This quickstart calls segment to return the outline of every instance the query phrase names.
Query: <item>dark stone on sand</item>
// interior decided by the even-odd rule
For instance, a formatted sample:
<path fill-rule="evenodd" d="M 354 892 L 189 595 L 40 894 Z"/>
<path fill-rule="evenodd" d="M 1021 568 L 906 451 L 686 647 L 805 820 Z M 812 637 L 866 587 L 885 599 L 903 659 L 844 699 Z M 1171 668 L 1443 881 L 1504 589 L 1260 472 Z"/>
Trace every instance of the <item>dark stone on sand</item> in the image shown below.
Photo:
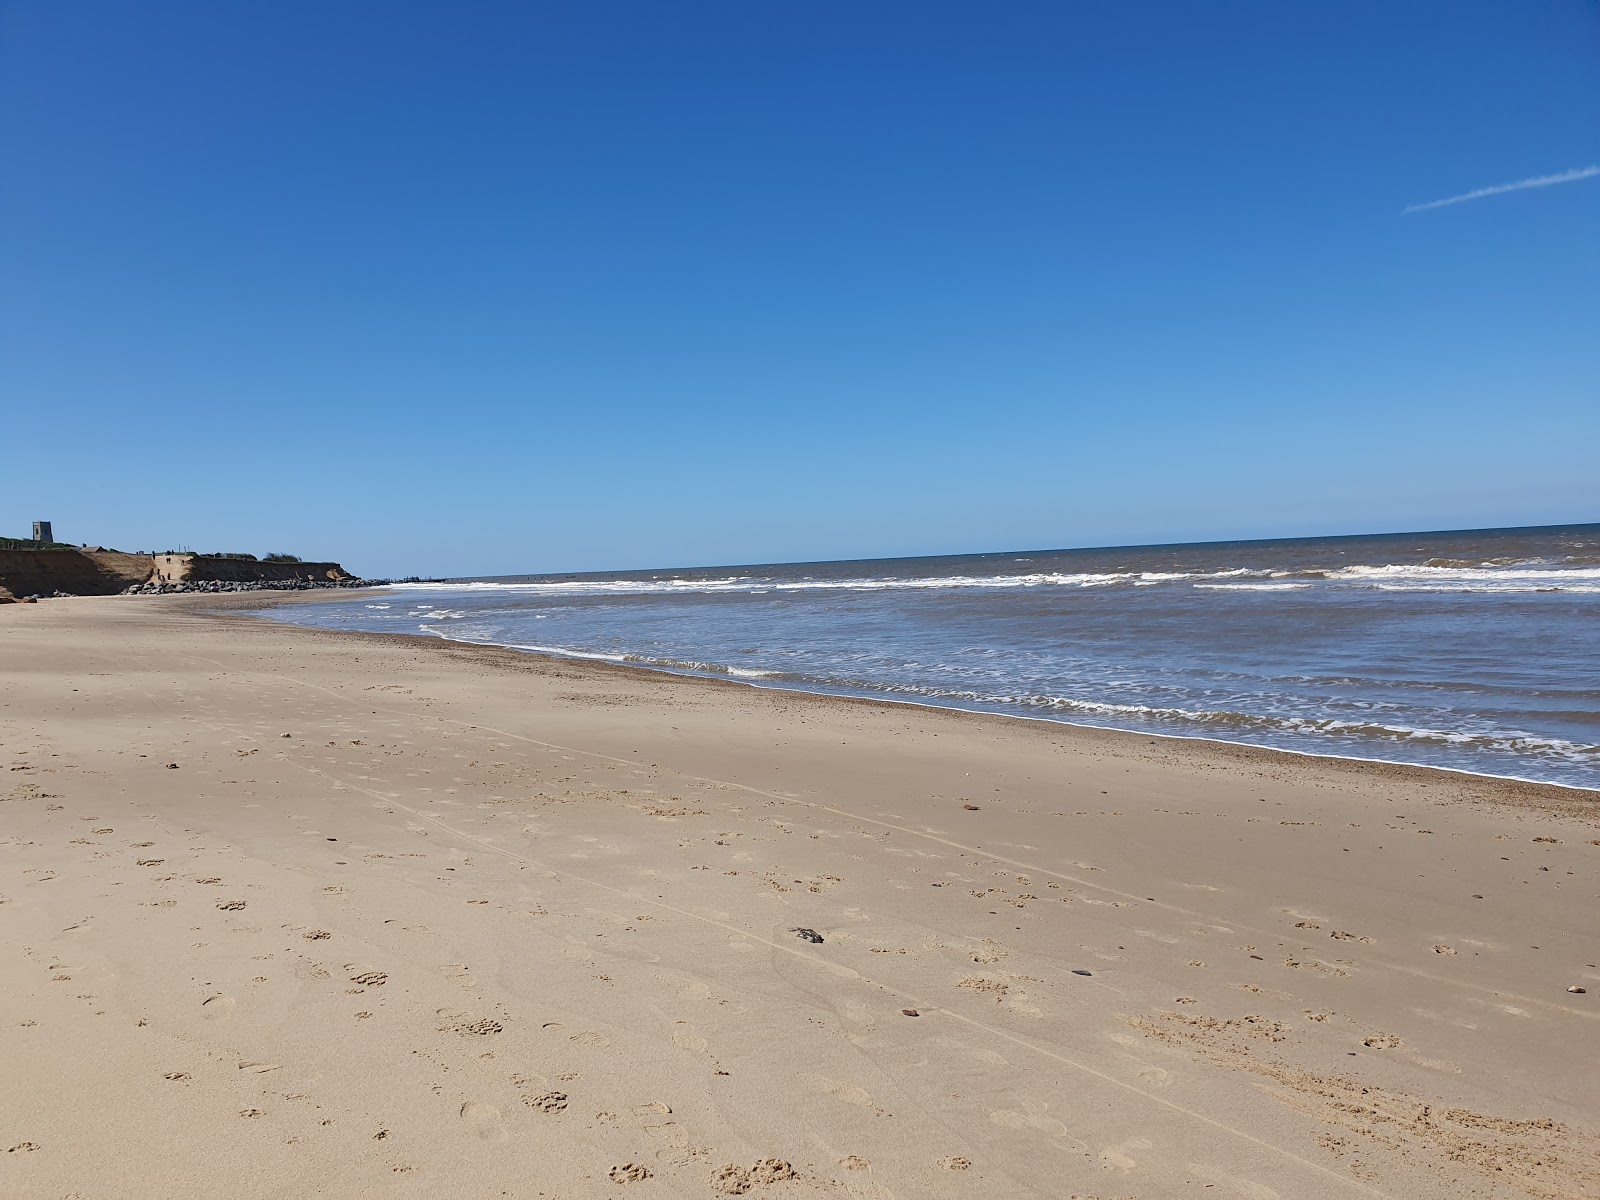
<path fill-rule="evenodd" d="M 1072 973 L 1076 975 L 1089 977 L 1092 976 L 1092 972 L 1084 969 L 1073 969 Z"/>
<path fill-rule="evenodd" d="M 964 804 L 963 808 L 968 811 L 979 811 L 979 806 L 971 804 Z"/>
<path fill-rule="evenodd" d="M 920 1017 L 921 1013 L 917 1010 L 908 1008 L 901 1010 L 902 1015 L 909 1017 Z"/>
<path fill-rule="evenodd" d="M 807 928 L 795 928 L 790 930 L 803 940 L 816 944 L 820 944 L 824 942 L 824 937 L 814 930 Z"/>

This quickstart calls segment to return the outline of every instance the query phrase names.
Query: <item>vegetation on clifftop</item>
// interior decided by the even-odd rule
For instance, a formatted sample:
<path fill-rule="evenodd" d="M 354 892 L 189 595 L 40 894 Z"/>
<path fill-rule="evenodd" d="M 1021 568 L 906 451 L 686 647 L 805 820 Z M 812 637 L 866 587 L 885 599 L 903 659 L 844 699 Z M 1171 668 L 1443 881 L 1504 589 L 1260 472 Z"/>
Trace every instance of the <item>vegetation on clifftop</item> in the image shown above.
<path fill-rule="evenodd" d="M 81 548 L 74 544 L 55 542 L 42 542 L 18 538 L 0 537 L 0 549 L 13 550 L 77 550 Z"/>

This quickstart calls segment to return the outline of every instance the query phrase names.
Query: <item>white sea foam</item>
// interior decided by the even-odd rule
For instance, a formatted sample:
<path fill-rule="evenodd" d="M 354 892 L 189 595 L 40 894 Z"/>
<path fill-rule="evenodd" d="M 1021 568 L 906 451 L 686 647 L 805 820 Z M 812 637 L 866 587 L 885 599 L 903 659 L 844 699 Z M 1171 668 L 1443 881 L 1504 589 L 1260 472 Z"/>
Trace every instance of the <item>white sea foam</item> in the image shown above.
<path fill-rule="evenodd" d="M 1354 566 L 1339 552 L 1264 555 L 1248 568 L 1228 564 L 1227 549 L 1191 570 L 1167 569 L 1196 556 L 974 561 L 917 579 L 900 570 L 941 571 L 936 563 L 883 563 L 639 573 L 633 578 L 553 578 L 397 585 L 386 603 L 296 607 L 301 619 L 320 611 L 339 627 L 404 628 L 458 641 L 802 690 L 1127 729 L 1482 771 L 1509 768 L 1518 776 L 1593 787 L 1600 772 L 1600 726 L 1583 656 L 1591 597 L 1600 593 L 1600 556 L 1440 557 L 1417 563 L 1388 563 L 1372 548 Z M 1391 612 L 1417 617 L 1423 637 L 1391 648 L 1371 624 Z M 1314 624 L 1286 620 L 1305 605 L 1325 605 L 1353 635 L 1332 645 Z M 1284 605 L 1285 621 L 1247 631 L 1234 627 L 1244 606 Z M 1547 654 L 1505 656 L 1525 630 L 1544 636 Z M 1500 621 L 1508 639 L 1503 648 L 1470 632 Z M 1272 601 L 1272 592 L 1292 592 L 1299 601 Z M 1101 570 L 1047 570 L 1081 563 Z M 1441 603 L 1426 594 L 1461 594 Z M 1427 624 L 1442 612 L 1446 629 Z"/>
<path fill-rule="evenodd" d="M 1194 583 L 1192 587 L 1209 590 L 1288 591 L 1306 589 L 1314 586 L 1308 582 L 1264 582 L 1260 583 Z"/>
<path fill-rule="evenodd" d="M 507 582 L 475 581 L 403 584 L 389 585 L 395 590 L 569 596 L 643 595 L 840 591 L 928 591 L 978 589 L 1009 589 L 1051 587 L 1101 587 L 1123 584 L 1148 585 L 1185 580 L 1264 576 L 1268 572 L 1241 568 L 1212 572 L 1138 572 L 1048 573 L 1020 575 L 831 579 L 736 576 L 713 579 L 583 580 Z"/>
<path fill-rule="evenodd" d="M 1525 564 L 1506 566 L 1486 564 L 1477 567 L 1439 566 L 1423 564 L 1388 564 L 1380 566 L 1352 565 L 1329 573 L 1328 579 L 1385 585 L 1391 588 L 1408 586 L 1457 590 L 1479 590 L 1487 585 L 1497 590 L 1512 588 L 1526 590 L 1555 587 L 1583 591 L 1600 588 L 1600 567 L 1566 567 Z"/>
<path fill-rule="evenodd" d="M 1349 746 L 1379 742 L 1491 752 L 1544 761 L 1561 760 L 1591 769 L 1600 763 L 1600 746 L 1513 729 L 1487 728 L 1449 730 L 1387 722 L 1241 712 L 1235 710 L 1120 703 L 1049 694 L 975 690 L 798 675 L 734 667 L 719 663 L 627 653 L 608 653 L 549 645 L 511 644 L 509 648 L 564 657 L 606 661 L 668 672 L 721 676 L 829 693 L 901 698 L 938 707 L 995 709 L 1052 714 L 1058 718 L 1115 728 L 1184 725 L 1206 729 L 1204 736 L 1230 740 L 1228 735 L 1264 738 L 1267 745 L 1281 744 L 1282 735 L 1298 735 L 1316 743 L 1331 737 Z M 491 645 L 500 644 L 428 630 L 449 640 Z"/>
<path fill-rule="evenodd" d="M 1006 590 L 1062 588 L 1075 589 L 1126 586 L 1145 588 L 1184 582 L 1205 590 L 1302 590 L 1313 587 L 1466 592 L 1545 592 L 1600 593 L 1600 567 L 1555 565 L 1525 562 L 1512 565 L 1489 563 L 1474 567 L 1419 564 L 1352 565 L 1300 570 L 1236 568 L 1201 571 L 1050 572 L 1009 575 L 954 575 L 923 577 L 801 578 L 743 575 L 708 578 L 658 577 L 653 579 L 482 581 L 395 584 L 395 591 L 446 593 L 493 593 L 528 596 L 571 597 L 738 593 L 749 594 L 831 592 Z"/>
<path fill-rule="evenodd" d="M 1228 710 L 1203 710 L 1139 704 L 1123 704 L 1059 696 L 1027 694 L 996 694 L 907 686 L 881 689 L 894 694 L 918 694 L 930 700 L 960 701 L 986 705 L 1029 708 L 1111 718 L 1150 718 L 1246 730 L 1250 729 L 1438 744 L 1517 753 L 1546 755 L 1592 764 L 1600 761 L 1600 746 L 1534 734 L 1526 731 L 1501 729 L 1452 730 L 1346 719 L 1254 714 Z"/>

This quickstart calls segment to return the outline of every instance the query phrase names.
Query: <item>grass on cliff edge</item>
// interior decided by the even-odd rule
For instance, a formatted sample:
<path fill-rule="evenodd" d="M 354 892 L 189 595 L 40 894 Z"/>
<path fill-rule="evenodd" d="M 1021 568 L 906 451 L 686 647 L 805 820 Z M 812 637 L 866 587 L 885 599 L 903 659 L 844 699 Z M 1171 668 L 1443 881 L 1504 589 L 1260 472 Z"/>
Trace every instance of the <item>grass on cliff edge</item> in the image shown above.
<path fill-rule="evenodd" d="M 0 549 L 13 550 L 71 550 L 76 551 L 81 549 L 79 545 L 55 542 L 40 542 L 27 539 L 0 537 Z"/>

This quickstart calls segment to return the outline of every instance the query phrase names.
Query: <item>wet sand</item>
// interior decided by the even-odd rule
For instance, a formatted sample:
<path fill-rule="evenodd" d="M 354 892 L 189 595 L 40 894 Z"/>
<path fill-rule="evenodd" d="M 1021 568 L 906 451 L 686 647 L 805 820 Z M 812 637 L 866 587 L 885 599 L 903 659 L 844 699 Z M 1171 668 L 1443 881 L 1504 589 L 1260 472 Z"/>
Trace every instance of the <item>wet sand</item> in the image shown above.
<path fill-rule="evenodd" d="M 0 608 L 0 1009 L 7 1086 L 0 1093 L 0 1195 L 23 1197 L 804 1197 L 1515 1197 L 1600 1196 L 1600 795 L 1441 773 L 776 691 L 415 639 L 327 633 L 218 612 L 237 597 L 70 599 Z"/>

